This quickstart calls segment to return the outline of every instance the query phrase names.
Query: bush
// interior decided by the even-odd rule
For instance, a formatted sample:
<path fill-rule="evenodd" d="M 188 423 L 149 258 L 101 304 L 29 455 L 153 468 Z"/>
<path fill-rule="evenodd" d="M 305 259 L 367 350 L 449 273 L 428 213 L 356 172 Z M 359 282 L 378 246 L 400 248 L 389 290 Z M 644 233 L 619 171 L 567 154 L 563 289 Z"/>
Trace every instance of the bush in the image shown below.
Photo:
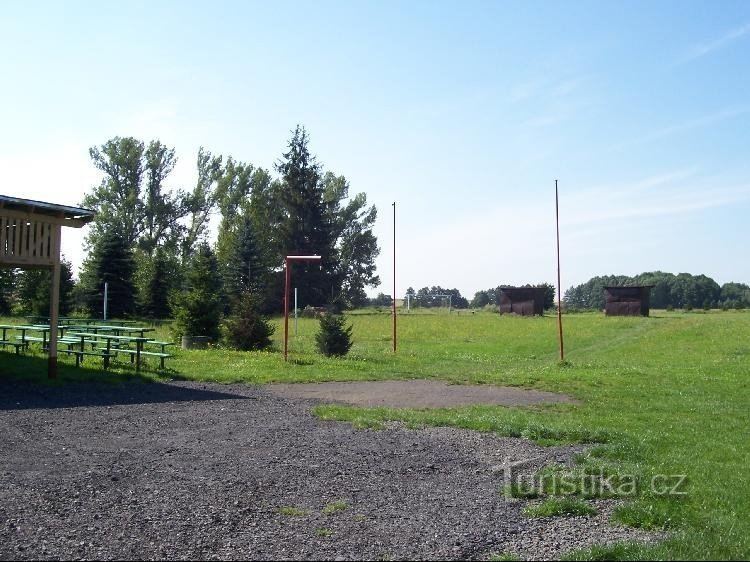
<path fill-rule="evenodd" d="M 345 326 L 345 317 L 342 315 L 327 313 L 320 318 L 320 329 L 316 336 L 316 341 L 319 351 L 327 357 L 336 356 L 343 356 L 347 354 L 353 343 L 351 339 L 352 333 L 352 326 Z"/>
<path fill-rule="evenodd" d="M 260 305 L 257 298 L 250 294 L 246 294 L 238 300 L 232 310 L 232 314 L 227 318 L 222 328 L 222 336 L 227 345 L 236 349 L 247 351 L 269 349 L 272 345 L 271 337 L 275 330 L 275 326 L 271 324 L 268 318 L 260 314 Z"/>

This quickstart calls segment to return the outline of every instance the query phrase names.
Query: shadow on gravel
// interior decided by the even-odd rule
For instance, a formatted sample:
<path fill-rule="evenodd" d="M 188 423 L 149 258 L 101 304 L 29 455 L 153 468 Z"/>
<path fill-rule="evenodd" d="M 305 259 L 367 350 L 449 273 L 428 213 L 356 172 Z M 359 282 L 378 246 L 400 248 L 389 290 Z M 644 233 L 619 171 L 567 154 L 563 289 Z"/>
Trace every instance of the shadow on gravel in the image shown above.
<path fill-rule="evenodd" d="M 183 402 L 238 399 L 246 399 L 242 395 L 197 388 L 156 382 L 147 375 L 127 374 L 59 364 L 58 379 L 52 380 L 47 379 L 47 357 L 23 356 L 0 352 L 0 411 L 7 410 L 84 407 L 175 402 Z M 170 378 L 177 378 L 171 373 Z"/>
<path fill-rule="evenodd" d="M 248 399 L 248 397 L 230 393 L 158 383 L 142 383 L 138 382 L 116 383 L 75 382 L 64 385 L 41 385 L 31 381 L 0 381 L 0 410 L 43 409 L 159 403 L 204 401 L 238 399 Z"/>

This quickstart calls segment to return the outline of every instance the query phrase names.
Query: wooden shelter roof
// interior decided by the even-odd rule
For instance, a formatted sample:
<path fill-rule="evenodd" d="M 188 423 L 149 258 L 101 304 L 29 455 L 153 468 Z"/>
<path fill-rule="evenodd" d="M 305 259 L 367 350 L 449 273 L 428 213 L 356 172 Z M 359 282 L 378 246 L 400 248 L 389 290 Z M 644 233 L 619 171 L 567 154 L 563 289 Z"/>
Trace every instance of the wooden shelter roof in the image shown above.
<path fill-rule="evenodd" d="M 79 228 L 90 222 L 95 217 L 95 212 L 91 210 L 75 207 L 55 204 L 33 200 L 14 197 L 4 195 L 0 195 L 0 213 L 9 216 L 43 216 L 50 222 L 60 224 L 64 226 Z"/>

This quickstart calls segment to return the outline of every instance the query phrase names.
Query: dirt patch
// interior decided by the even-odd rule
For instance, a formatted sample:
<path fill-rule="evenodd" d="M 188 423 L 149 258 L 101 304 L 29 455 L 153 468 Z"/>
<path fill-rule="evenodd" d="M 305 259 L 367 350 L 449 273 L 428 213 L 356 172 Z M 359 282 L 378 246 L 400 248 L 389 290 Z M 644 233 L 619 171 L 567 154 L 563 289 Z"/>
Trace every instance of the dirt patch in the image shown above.
<path fill-rule="evenodd" d="M 522 514 L 527 502 L 506 497 L 501 491 L 508 478 L 503 466 L 514 463 L 513 475 L 525 479 L 547 464 L 569 465 L 582 446 L 541 447 L 527 440 L 451 428 L 410 429 L 391 423 L 379 431 L 358 430 L 347 423 L 322 421 L 309 413 L 314 400 L 279 397 L 259 386 L 188 383 L 38 385 L 0 381 L 0 559 L 189 560 L 413 560 L 486 560 L 499 551 L 533 559 L 557 559 L 572 549 L 625 540 L 654 541 L 659 535 L 608 523 L 614 500 L 597 500 L 598 515 L 531 519 Z"/>
<path fill-rule="evenodd" d="M 386 381 L 334 382 L 303 384 L 271 384 L 264 388 L 281 397 L 314 399 L 329 402 L 339 402 L 362 407 L 425 408 L 453 407 L 480 404 L 485 405 L 522 406 L 543 403 L 577 403 L 573 399 L 565 395 L 542 391 L 487 385 L 450 385 L 443 382 L 431 380 L 390 380 Z"/>

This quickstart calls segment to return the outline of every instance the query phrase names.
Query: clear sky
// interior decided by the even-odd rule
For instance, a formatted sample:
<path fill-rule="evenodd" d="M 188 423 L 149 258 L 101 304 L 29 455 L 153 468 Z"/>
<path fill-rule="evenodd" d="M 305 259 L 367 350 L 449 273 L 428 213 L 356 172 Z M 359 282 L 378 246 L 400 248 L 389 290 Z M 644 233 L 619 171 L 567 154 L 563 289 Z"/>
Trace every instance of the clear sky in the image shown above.
<path fill-rule="evenodd" d="M 372 292 L 392 293 L 392 202 L 397 201 L 397 293 L 432 285 L 458 289 L 466 296 L 501 283 L 518 284 L 555 281 L 554 180 L 559 178 L 563 289 L 599 274 L 635 274 L 649 270 L 704 273 L 721 282 L 750 280 L 750 1 L 605 2 L 327 1 L 288 2 L 2 2 L 0 16 L 0 193 L 76 205 L 99 178 L 87 150 L 117 135 L 159 140 L 176 148 L 180 161 L 169 185 L 190 190 L 194 183 L 198 147 L 271 169 L 296 124 L 305 125 L 311 137 L 311 149 L 327 169 L 348 177 L 353 192 L 364 191 L 378 208 L 379 272 L 385 283 Z M 67 231 L 62 250 L 77 266 L 82 260 L 82 235 Z"/>

